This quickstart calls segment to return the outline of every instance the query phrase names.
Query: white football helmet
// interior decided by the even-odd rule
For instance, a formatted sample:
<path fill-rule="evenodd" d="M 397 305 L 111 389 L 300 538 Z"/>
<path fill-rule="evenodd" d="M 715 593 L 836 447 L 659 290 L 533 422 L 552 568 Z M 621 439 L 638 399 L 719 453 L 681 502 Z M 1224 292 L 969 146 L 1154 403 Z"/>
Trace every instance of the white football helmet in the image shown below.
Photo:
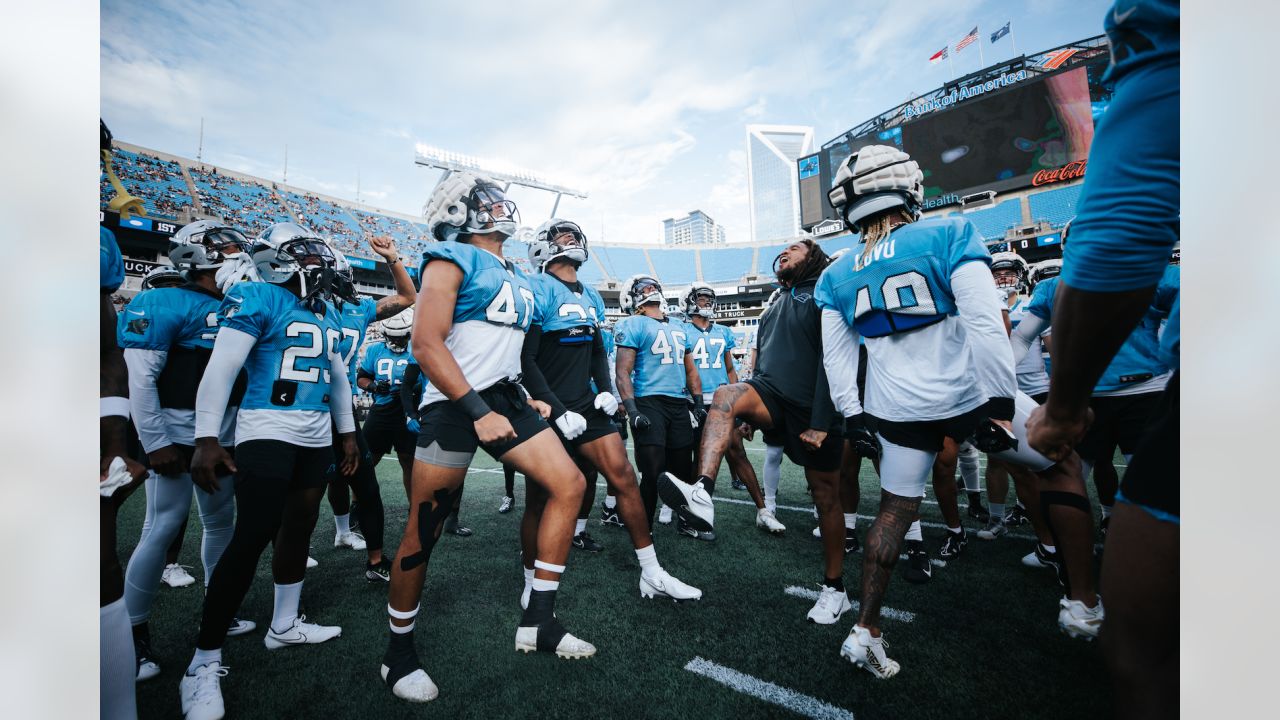
<path fill-rule="evenodd" d="M 619 301 L 622 311 L 628 313 L 638 313 L 643 305 L 655 302 L 665 306 L 665 299 L 662 293 L 662 286 L 658 280 L 647 274 L 635 274 L 623 283 L 624 291 L 620 294 Z"/>
<path fill-rule="evenodd" d="M 487 177 L 466 172 L 451 172 L 434 190 L 425 210 L 429 234 L 437 241 L 457 240 L 458 235 L 497 232 L 508 238 L 515 234 L 519 226 L 519 215 L 515 203 L 507 199 L 501 186 Z"/>
<path fill-rule="evenodd" d="M 1058 276 L 1061 272 L 1063 261 L 1059 259 L 1051 259 L 1036 264 L 1032 269 L 1030 276 L 1031 287 L 1033 287 L 1040 282 L 1047 279 Z"/>
<path fill-rule="evenodd" d="M 388 346 L 396 352 L 402 352 L 407 349 L 414 317 L 414 309 L 410 307 L 381 322 L 381 330 Z"/>
<path fill-rule="evenodd" d="M 355 304 L 359 302 L 359 295 L 354 282 L 354 275 L 352 266 L 344 254 L 331 244 L 331 249 L 334 255 L 335 263 L 334 269 L 335 273 L 332 283 L 331 292 L 334 297 L 344 302 Z"/>
<path fill-rule="evenodd" d="M 199 220 L 188 224 L 179 229 L 170 240 L 168 256 L 173 265 L 183 270 L 210 270 L 220 268 L 228 257 L 249 251 L 251 243 L 239 230 L 208 220 Z"/>
<path fill-rule="evenodd" d="M 264 281 L 275 284 L 284 284 L 296 275 L 300 278 L 302 299 L 309 299 L 330 291 L 336 274 L 336 256 L 330 244 L 317 234 L 293 223 L 276 223 L 263 231 L 252 247 L 251 252 L 258 276 Z"/>
<path fill-rule="evenodd" d="M 185 284 L 186 280 L 182 272 L 173 266 L 159 265 L 146 273 L 141 282 L 142 290 L 161 288 L 176 287 Z"/>
<path fill-rule="evenodd" d="M 717 303 L 715 291 L 708 285 L 701 283 L 695 283 L 684 298 L 684 313 L 688 316 L 699 316 L 709 320 L 714 320 L 716 316 L 716 307 Z M 709 297 L 710 303 L 704 307 L 697 304 L 698 296 Z"/>
<path fill-rule="evenodd" d="M 923 175 L 917 163 L 906 153 L 893 147 L 881 145 L 870 145 L 860 149 L 841 163 L 834 177 L 828 197 L 833 207 L 838 210 L 849 228 L 861 233 L 860 224 L 863 219 L 894 207 L 902 207 L 916 219 L 919 217 L 923 200 Z"/>
<path fill-rule="evenodd" d="M 1020 291 L 1028 284 L 1030 269 L 1025 259 L 1013 252 L 999 252 L 992 255 L 991 271 L 995 277 L 997 288 L 1008 288 Z M 1016 275 L 1011 280 L 1008 276 L 1010 269 Z"/>
<path fill-rule="evenodd" d="M 558 259 L 567 260 L 579 266 L 588 259 L 587 239 L 581 229 L 575 222 L 552 218 L 538 227 L 529 245 L 529 259 L 536 271 L 544 273 L 546 264 Z M 576 245 L 571 243 L 576 240 Z"/>

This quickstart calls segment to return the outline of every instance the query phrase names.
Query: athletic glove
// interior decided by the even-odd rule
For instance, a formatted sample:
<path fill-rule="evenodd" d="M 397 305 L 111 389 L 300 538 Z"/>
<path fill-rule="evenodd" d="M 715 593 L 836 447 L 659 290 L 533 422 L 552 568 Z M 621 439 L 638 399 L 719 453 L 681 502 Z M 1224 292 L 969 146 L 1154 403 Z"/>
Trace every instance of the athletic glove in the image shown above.
<path fill-rule="evenodd" d="M 618 402 L 611 392 L 601 392 L 595 398 L 594 403 L 594 407 L 600 410 L 606 415 L 612 416 L 617 412 L 618 406 Z"/>
<path fill-rule="evenodd" d="M 587 425 L 585 418 L 576 412 L 568 411 L 555 419 L 555 424 L 563 436 L 567 440 L 572 440 L 576 438 L 586 431 Z"/>
<path fill-rule="evenodd" d="M 381 395 L 390 394 L 392 391 L 391 382 L 387 380 L 378 380 L 369 385 L 369 391 L 373 394 Z"/>
<path fill-rule="evenodd" d="M 633 429 L 637 431 L 644 431 L 650 428 L 652 424 L 650 420 L 644 414 L 640 413 L 634 399 L 623 399 L 623 404 L 626 409 L 628 415 Z"/>
<path fill-rule="evenodd" d="M 860 413 L 857 415 L 845 418 L 844 437 L 851 445 L 855 453 L 862 457 L 879 460 L 883 449 L 877 436 L 866 428 L 864 415 Z"/>
<path fill-rule="evenodd" d="M 1015 435 L 1001 426 L 993 422 L 989 418 L 982 421 L 975 432 L 972 444 L 984 453 L 998 453 L 1010 450 L 1016 450 L 1018 446 L 1018 441 Z"/>
<path fill-rule="evenodd" d="M 420 432 L 420 424 L 418 420 L 412 417 L 406 417 L 406 427 L 413 435 L 417 436 Z"/>
<path fill-rule="evenodd" d="M 689 399 L 691 419 L 694 428 L 700 427 L 705 421 L 708 415 L 705 404 L 700 399 Z"/>

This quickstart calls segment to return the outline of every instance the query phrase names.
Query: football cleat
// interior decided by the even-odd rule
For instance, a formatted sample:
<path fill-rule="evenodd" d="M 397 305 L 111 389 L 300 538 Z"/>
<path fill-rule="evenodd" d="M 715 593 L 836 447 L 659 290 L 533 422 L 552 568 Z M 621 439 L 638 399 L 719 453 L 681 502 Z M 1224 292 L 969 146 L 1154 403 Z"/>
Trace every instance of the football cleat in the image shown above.
<path fill-rule="evenodd" d="M 735 477 L 732 480 L 731 485 L 732 489 L 744 491 L 747 490 L 747 486 L 742 481 Z"/>
<path fill-rule="evenodd" d="M 136 681 L 140 682 L 154 678 L 160 674 L 160 667 L 154 659 L 154 653 L 151 648 L 148 640 L 143 637 L 136 637 L 134 641 L 137 666 Z"/>
<path fill-rule="evenodd" d="M 335 535 L 334 548 L 348 547 L 354 550 L 361 551 L 365 550 L 367 546 L 365 539 L 358 534 L 353 532 L 341 533 Z"/>
<path fill-rule="evenodd" d="M 967 543 L 968 536 L 966 531 L 962 528 L 960 533 L 955 533 L 948 530 L 945 534 L 946 536 L 940 549 L 940 556 L 944 559 L 952 559 L 959 556 L 963 551 Z"/>
<path fill-rule="evenodd" d="M 220 687 L 220 679 L 228 675 L 229 669 L 216 662 L 195 668 L 194 674 L 184 674 L 180 684 L 181 708 L 186 720 L 218 720 L 224 717 L 225 710 Z"/>
<path fill-rule="evenodd" d="M 756 526 L 773 534 L 781 534 L 785 532 L 786 528 L 783 524 L 778 521 L 772 512 L 764 508 L 757 510 Z"/>
<path fill-rule="evenodd" d="M 1050 552 L 1041 544 L 1037 542 L 1032 552 L 1022 558 L 1022 564 L 1029 567 L 1040 568 L 1057 568 L 1059 564 L 1059 558 L 1056 551 Z"/>
<path fill-rule="evenodd" d="M 835 624 L 843 614 L 852 608 L 846 592 L 824 585 L 816 602 L 807 615 L 809 621 L 819 624 Z"/>
<path fill-rule="evenodd" d="M 1020 503 L 1016 503 L 1005 515 L 1003 521 L 1006 526 L 1024 525 L 1029 523 L 1031 518 L 1027 515 L 1026 508 Z"/>
<path fill-rule="evenodd" d="M 994 540 L 1008 533 L 1008 529 L 1002 518 L 992 516 L 985 526 L 977 532 L 977 537 L 984 540 Z"/>
<path fill-rule="evenodd" d="M 845 554 L 849 554 L 857 552 L 861 549 L 861 546 L 854 529 L 846 527 L 845 532 Z"/>
<path fill-rule="evenodd" d="M 668 506 L 688 524 L 700 532 L 709 532 L 714 530 L 714 505 L 701 482 L 690 484 L 681 481 L 670 473 L 665 472 L 659 477 L 658 486 L 659 494 L 664 503 Z"/>
<path fill-rule="evenodd" d="M 642 598 L 651 599 L 655 597 L 667 597 L 677 602 L 692 600 L 700 600 L 702 596 L 702 591 L 679 580 L 660 568 L 651 575 L 642 573 L 639 584 L 640 591 Z"/>
<path fill-rule="evenodd" d="M 394 696 L 412 702 L 428 702 L 438 697 L 438 688 L 424 670 L 418 668 L 413 672 L 399 679 L 391 688 Z M 383 664 L 381 668 L 381 678 L 386 682 L 390 669 L 387 665 Z"/>
<path fill-rule="evenodd" d="M 990 518 L 990 513 L 988 509 L 979 502 L 975 502 L 971 501 L 968 506 L 967 515 L 973 519 L 983 523 L 987 522 Z"/>
<path fill-rule="evenodd" d="M 367 582 L 374 583 L 390 582 L 391 570 L 391 562 L 384 557 L 379 563 L 366 563 L 365 578 Z"/>
<path fill-rule="evenodd" d="M 525 653 L 541 650 L 549 652 L 554 651 L 557 656 L 567 659 L 578 659 L 590 657 L 596 653 L 595 646 L 566 632 L 555 618 L 538 626 L 518 626 L 515 641 L 515 649 Z M 553 647 L 549 647 L 550 641 L 539 638 L 540 630 L 547 630 L 549 635 L 557 631 L 563 634 Z"/>
<path fill-rule="evenodd" d="M 658 519 L 658 523 L 666 525 L 671 523 L 673 514 L 671 508 L 664 505 L 659 511 Z"/>
<path fill-rule="evenodd" d="M 1091 608 L 1085 606 L 1083 602 L 1073 600 L 1063 597 L 1060 601 L 1060 610 L 1058 618 L 1058 624 L 1062 632 L 1073 638 L 1082 638 L 1088 641 L 1095 639 L 1105 618 L 1105 613 L 1100 596 L 1095 606 Z"/>
<path fill-rule="evenodd" d="M 255 630 L 257 626 L 255 622 L 250 620 L 245 620 L 237 617 L 233 617 L 229 624 L 227 632 L 228 637 L 244 635 Z"/>
<path fill-rule="evenodd" d="M 186 567 L 175 563 L 167 564 L 162 573 L 162 582 L 166 585 L 172 588 L 179 588 L 188 586 L 195 583 L 195 579 L 187 572 Z"/>
<path fill-rule="evenodd" d="M 920 584 L 927 583 L 931 578 L 932 569 L 927 551 L 924 546 L 923 541 L 913 540 L 907 540 L 905 544 L 905 551 L 907 558 L 907 562 L 903 570 L 904 579 L 914 584 Z"/>
<path fill-rule="evenodd" d="M 514 501 L 512 497 L 504 495 L 497 511 L 501 514 L 509 513 L 513 509 Z"/>
<path fill-rule="evenodd" d="M 596 542 L 585 530 L 572 538 L 572 547 L 589 552 L 596 553 L 603 551 L 603 546 Z"/>
<path fill-rule="evenodd" d="M 888 646 L 881 637 L 872 637 L 866 628 L 855 625 L 841 647 L 840 654 L 858 666 L 865 669 L 879 679 L 889 679 L 899 672 L 900 666 L 898 662 L 888 658 L 884 651 Z"/>
<path fill-rule="evenodd" d="M 322 643 L 340 636 L 342 631 L 341 626 L 324 626 L 305 622 L 306 615 L 295 618 L 291 627 L 282 632 L 278 632 L 270 627 L 264 638 L 264 645 L 269 649 L 276 649 L 291 646 Z"/>
<path fill-rule="evenodd" d="M 626 527 L 621 520 L 616 507 L 610 508 L 602 503 L 601 507 L 600 520 L 600 525 L 615 525 L 619 527 Z"/>
<path fill-rule="evenodd" d="M 677 533 L 692 538 L 710 542 L 715 541 L 716 537 L 713 531 L 699 531 L 692 526 L 684 522 L 683 518 L 677 517 L 676 527 Z"/>
<path fill-rule="evenodd" d="M 822 536 L 820 526 L 813 528 L 812 537 L 820 540 Z"/>
<path fill-rule="evenodd" d="M 319 563 L 314 558 L 309 555 L 306 562 L 306 568 L 311 569 L 317 567 Z"/>

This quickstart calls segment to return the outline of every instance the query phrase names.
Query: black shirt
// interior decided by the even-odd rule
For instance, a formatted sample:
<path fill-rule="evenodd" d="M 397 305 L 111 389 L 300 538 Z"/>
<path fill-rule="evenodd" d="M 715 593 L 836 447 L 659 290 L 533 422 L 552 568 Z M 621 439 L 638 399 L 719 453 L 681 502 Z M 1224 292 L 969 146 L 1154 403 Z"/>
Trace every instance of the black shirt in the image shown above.
<path fill-rule="evenodd" d="M 817 277 L 780 293 L 777 299 L 761 317 L 757 334 L 757 359 L 752 379 L 790 402 L 811 409 L 810 428 L 829 431 L 839 417 L 832 402 L 822 357 L 821 310 L 813 299 Z"/>

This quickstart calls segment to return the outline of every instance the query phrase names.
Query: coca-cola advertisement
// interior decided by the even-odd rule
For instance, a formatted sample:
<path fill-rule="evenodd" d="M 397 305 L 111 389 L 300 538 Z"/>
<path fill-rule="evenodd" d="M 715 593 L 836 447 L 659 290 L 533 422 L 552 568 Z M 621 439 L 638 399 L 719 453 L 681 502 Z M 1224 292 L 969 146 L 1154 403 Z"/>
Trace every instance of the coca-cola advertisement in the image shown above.
<path fill-rule="evenodd" d="M 1087 165 L 1087 160 L 1079 160 L 1051 170 L 1041 170 L 1036 172 L 1032 179 L 1032 186 L 1040 186 L 1065 181 L 1077 179 L 1084 177 Z"/>

